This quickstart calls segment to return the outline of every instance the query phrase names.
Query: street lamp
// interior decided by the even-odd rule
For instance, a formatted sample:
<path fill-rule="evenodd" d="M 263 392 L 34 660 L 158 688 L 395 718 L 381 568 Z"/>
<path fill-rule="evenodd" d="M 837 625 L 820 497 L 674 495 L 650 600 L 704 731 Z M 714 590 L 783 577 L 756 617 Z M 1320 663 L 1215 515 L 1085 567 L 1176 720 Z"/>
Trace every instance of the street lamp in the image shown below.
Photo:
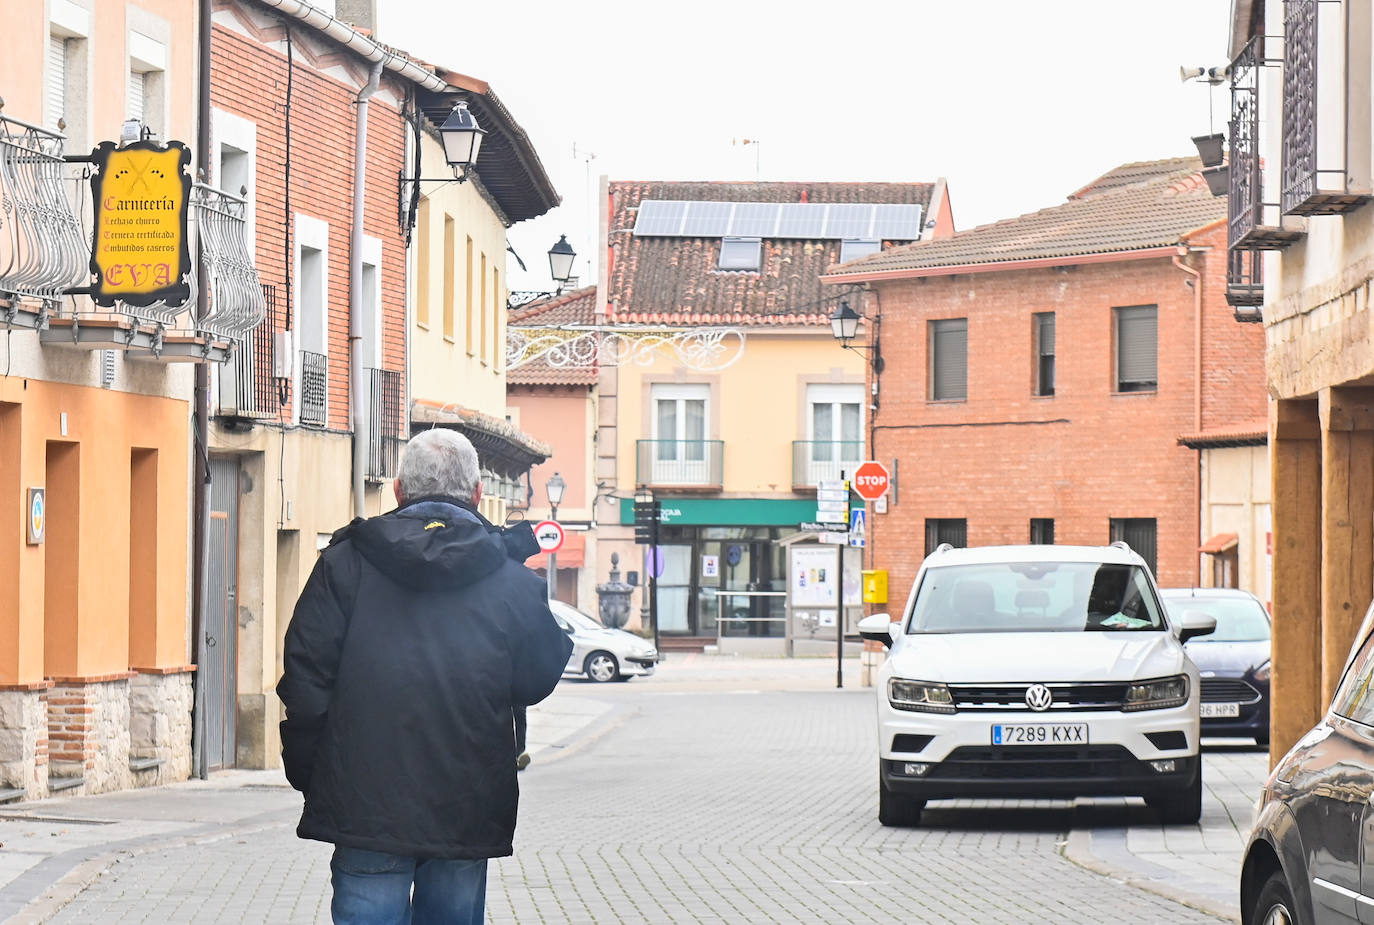
<path fill-rule="evenodd" d="M 467 178 L 468 171 L 476 163 L 483 138 L 487 132 L 479 126 L 478 122 L 468 109 L 466 101 L 458 101 L 439 130 L 447 162 L 454 170 L 455 178 L 461 182 Z"/>
<path fill-rule="evenodd" d="M 860 317 L 850 306 L 847 300 L 842 300 L 836 312 L 831 316 L 830 321 L 833 336 L 842 343 L 844 347 L 849 348 L 849 343 L 857 334 L 857 330 Z"/>
<path fill-rule="evenodd" d="M 576 253 L 572 246 L 566 241 L 566 235 L 560 235 L 560 239 L 552 246 L 548 252 L 551 276 L 559 285 L 559 291 L 572 277 Z"/>
<path fill-rule="evenodd" d="M 546 490 L 551 510 L 550 520 L 557 522 L 557 509 L 563 498 L 566 487 L 566 482 L 557 471 L 546 483 Z M 551 601 L 556 598 L 557 567 L 556 562 L 556 552 L 550 551 L 548 555 L 547 572 L 547 581 L 548 597 Z"/>

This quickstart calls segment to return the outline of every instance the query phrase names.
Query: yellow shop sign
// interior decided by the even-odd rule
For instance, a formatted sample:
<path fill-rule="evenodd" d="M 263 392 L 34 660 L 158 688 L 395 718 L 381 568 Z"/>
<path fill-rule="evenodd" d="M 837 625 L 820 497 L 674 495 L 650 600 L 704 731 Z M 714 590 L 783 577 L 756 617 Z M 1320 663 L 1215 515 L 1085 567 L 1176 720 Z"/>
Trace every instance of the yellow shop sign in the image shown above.
<path fill-rule="evenodd" d="M 187 215 L 191 181 L 188 171 L 190 152 L 182 142 L 160 143 L 145 141 L 121 147 L 106 141 L 91 153 L 95 169 L 91 178 L 94 206 L 94 235 L 91 262 L 93 276 L 92 296 L 97 305 L 112 306 L 119 300 L 139 307 L 162 301 L 174 308 L 190 298 L 190 257 L 187 236 Z"/>

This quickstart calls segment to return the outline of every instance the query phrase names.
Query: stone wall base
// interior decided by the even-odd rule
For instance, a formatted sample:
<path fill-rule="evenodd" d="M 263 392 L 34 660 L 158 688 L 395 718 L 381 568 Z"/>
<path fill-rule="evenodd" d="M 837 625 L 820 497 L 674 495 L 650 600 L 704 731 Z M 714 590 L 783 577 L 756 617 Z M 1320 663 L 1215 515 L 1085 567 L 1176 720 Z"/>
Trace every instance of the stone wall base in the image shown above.
<path fill-rule="evenodd" d="M 192 674 L 188 671 L 174 674 L 138 674 L 130 682 L 130 762 L 134 767 L 149 766 L 133 772 L 135 786 L 151 786 L 189 779 L 192 769 L 192 750 L 191 745 L 193 698 Z"/>
<path fill-rule="evenodd" d="M 56 683 L 47 693 L 47 714 L 49 746 L 48 789 L 58 788 L 69 795 L 90 794 L 129 788 L 132 782 L 128 761 L 129 749 L 129 682 L 126 677 L 114 680 L 85 683 L 77 681 Z M 62 786 L 78 779 L 82 784 L 72 787 Z"/>
<path fill-rule="evenodd" d="M 47 794 L 48 738 L 46 691 L 41 690 L 0 691 L 0 789 L 23 789 L 26 799 L 39 798 Z"/>

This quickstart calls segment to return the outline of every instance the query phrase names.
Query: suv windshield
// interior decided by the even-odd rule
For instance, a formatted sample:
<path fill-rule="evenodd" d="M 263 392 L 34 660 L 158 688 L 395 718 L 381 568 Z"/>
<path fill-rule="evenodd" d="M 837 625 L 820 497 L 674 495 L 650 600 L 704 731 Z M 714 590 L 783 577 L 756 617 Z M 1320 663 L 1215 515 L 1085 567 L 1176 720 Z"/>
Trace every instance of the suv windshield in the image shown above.
<path fill-rule="evenodd" d="M 1166 625 L 1144 569 L 1133 565 L 1084 562 L 1015 562 L 932 567 L 925 572 L 907 632 L 913 634 L 1009 632 L 1159 631 Z"/>

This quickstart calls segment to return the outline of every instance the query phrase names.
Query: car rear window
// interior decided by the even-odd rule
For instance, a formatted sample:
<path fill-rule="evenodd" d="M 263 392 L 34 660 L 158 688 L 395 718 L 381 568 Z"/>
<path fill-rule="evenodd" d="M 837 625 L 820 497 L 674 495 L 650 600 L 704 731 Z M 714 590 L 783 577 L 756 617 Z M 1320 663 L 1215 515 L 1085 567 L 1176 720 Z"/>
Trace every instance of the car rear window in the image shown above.
<path fill-rule="evenodd" d="M 1146 572 L 1138 566 L 1113 563 L 1071 562 L 1017 562 L 933 567 L 925 572 L 907 631 L 911 634 L 1012 632 L 1157 631 L 1166 626 Z"/>
<path fill-rule="evenodd" d="M 1253 600 L 1238 598 L 1178 598 L 1168 597 L 1165 604 L 1172 614 L 1179 616 L 1188 611 L 1200 611 L 1215 618 L 1217 626 L 1214 633 L 1198 638 L 1199 642 L 1239 642 L 1264 641 L 1270 639 L 1270 623 L 1262 606 Z"/>

